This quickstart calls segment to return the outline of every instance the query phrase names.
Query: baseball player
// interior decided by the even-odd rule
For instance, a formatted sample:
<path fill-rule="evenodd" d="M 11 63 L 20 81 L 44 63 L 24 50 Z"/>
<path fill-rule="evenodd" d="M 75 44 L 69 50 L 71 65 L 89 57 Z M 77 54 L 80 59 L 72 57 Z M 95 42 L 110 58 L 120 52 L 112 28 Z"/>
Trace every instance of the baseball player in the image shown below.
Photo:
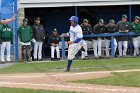
<path fill-rule="evenodd" d="M 60 60 L 60 52 L 59 48 L 60 36 L 58 33 L 56 28 L 52 30 L 54 31 L 53 32 L 49 40 L 49 42 L 51 45 L 51 60 L 54 61 L 55 60 L 54 55 L 56 49 L 57 59 L 58 60 Z"/>
<path fill-rule="evenodd" d="M 28 19 L 26 18 L 24 19 L 23 20 L 23 25 L 21 25 L 18 29 L 18 34 L 21 42 L 22 52 L 22 58 L 23 62 L 27 63 L 25 62 L 30 61 L 31 61 L 31 46 L 32 34 L 32 30 L 31 26 L 28 25 Z"/>
<path fill-rule="evenodd" d="M 81 29 L 82 27 L 83 34 L 88 35 L 92 33 L 92 29 L 91 25 L 90 25 L 88 20 L 86 19 L 84 19 L 82 24 L 81 25 Z M 82 45 L 85 51 L 86 52 L 82 51 L 81 56 L 82 59 L 84 60 L 88 59 L 87 47 L 87 43 L 86 40 L 90 40 L 90 38 L 83 38 L 85 39 L 81 39 L 83 40 L 81 41 L 83 45 Z"/>
<path fill-rule="evenodd" d="M 109 33 L 107 34 L 112 33 L 113 33 L 117 32 L 117 28 L 115 24 L 115 21 L 114 20 L 110 20 L 108 25 L 106 25 L 107 28 L 106 33 Z M 109 57 L 109 48 L 111 40 L 111 37 L 105 37 L 105 41 L 106 49 L 106 57 Z M 114 55 L 116 52 L 117 46 L 117 42 L 115 38 L 114 39 Z"/>
<path fill-rule="evenodd" d="M 36 62 L 38 57 L 38 61 L 43 61 L 42 60 L 42 45 L 45 38 L 45 31 L 44 26 L 40 24 L 40 18 L 38 17 L 36 18 L 35 19 L 35 23 L 32 28 L 33 32 L 34 44 L 34 62 L 35 60 Z"/>
<path fill-rule="evenodd" d="M 1 40 L 0 38 L 2 44 L 1 45 L 1 62 L 4 63 L 5 63 L 4 54 L 6 48 L 7 53 L 6 60 L 7 62 L 11 62 L 10 55 L 11 55 L 10 52 L 11 43 L 13 35 L 11 34 L 13 33 L 11 27 L 8 26 L 7 22 L 8 21 L 4 22 L 0 33 L 1 37 L 0 35 Z M 4 19 L 4 21 L 5 21 L 5 20 Z"/>
<path fill-rule="evenodd" d="M 93 46 L 95 59 L 100 58 L 102 58 L 101 53 L 102 55 L 101 51 L 101 48 L 102 44 L 101 46 L 102 40 L 105 38 L 103 37 L 96 37 L 98 38 L 93 38 Z M 106 27 L 104 23 L 104 20 L 103 19 L 99 19 L 98 25 L 97 23 L 93 28 L 93 34 L 98 34 L 105 33 L 106 29 Z"/>
<path fill-rule="evenodd" d="M 68 36 L 70 36 L 70 41 L 68 41 L 69 46 L 68 51 L 68 62 L 66 72 L 69 72 L 70 70 L 70 69 L 72 62 L 73 59 L 77 53 L 82 47 L 80 43 L 80 42 L 83 37 L 82 30 L 78 23 L 78 17 L 77 16 L 73 16 L 68 20 L 70 20 L 70 24 L 71 24 L 69 32 L 66 34 L 62 34 L 61 37 Z"/>
<path fill-rule="evenodd" d="M 119 36 L 118 39 L 118 43 L 119 55 L 120 57 L 125 56 L 126 56 L 128 45 L 128 40 L 129 40 L 128 36 Z M 123 14 L 122 16 L 122 20 L 118 22 L 116 26 L 117 26 L 119 32 L 122 33 L 128 33 L 130 29 L 130 25 L 128 21 L 127 20 L 127 15 Z M 122 46 L 123 46 L 123 47 L 122 48 Z"/>
<path fill-rule="evenodd" d="M 131 30 L 132 31 L 137 34 L 138 33 L 140 33 L 140 20 L 139 22 L 140 18 L 139 16 L 135 16 L 134 21 L 130 24 Z M 140 42 L 140 36 L 136 36 L 138 35 L 134 36 L 133 37 L 134 52 L 134 56 L 139 56 L 139 52 Z"/>

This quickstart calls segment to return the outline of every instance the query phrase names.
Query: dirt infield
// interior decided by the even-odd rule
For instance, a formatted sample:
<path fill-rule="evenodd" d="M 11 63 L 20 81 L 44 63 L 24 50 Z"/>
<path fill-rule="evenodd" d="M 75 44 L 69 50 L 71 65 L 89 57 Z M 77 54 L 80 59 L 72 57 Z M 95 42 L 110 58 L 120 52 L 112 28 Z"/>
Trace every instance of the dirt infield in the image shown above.
<path fill-rule="evenodd" d="M 68 81 L 79 80 L 92 79 L 105 77 L 112 76 L 111 72 L 127 72 L 136 71 L 140 71 L 140 69 L 135 69 L 133 70 L 127 70 L 109 71 L 100 71 L 92 72 L 74 73 L 32 73 L 14 74 L 1 74 L 0 77 L 0 87 L 6 87 L 23 88 L 40 89 L 53 90 L 57 90 L 74 91 L 80 92 L 93 93 L 140 93 L 140 88 L 126 87 L 113 86 L 103 85 L 84 84 L 73 83 L 67 82 Z"/>

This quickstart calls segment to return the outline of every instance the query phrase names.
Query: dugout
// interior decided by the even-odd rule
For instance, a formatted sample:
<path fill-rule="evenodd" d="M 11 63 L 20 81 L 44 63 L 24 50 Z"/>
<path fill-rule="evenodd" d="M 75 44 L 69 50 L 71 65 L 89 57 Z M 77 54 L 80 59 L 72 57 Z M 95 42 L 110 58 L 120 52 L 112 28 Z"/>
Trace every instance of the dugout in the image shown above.
<path fill-rule="evenodd" d="M 38 0 L 40 1 L 34 0 L 17 0 L 19 5 L 18 10 L 19 8 L 19 23 L 21 23 L 23 18 L 25 17 L 29 18 L 29 22 L 32 26 L 33 22 L 33 18 L 37 16 L 41 17 L 41 21 L 49 33 L 50 35 L 53 28 L 57 28 L 60 34 L 68 31 L 69 27 L 69 25 L 68 18 L 72 15 L 77 15 L 80 19 L 80 23 L 83 21 L 81 20 L 85 18 L 89 19 L 92 26 L 96 24 L 97 23 L 99 18 L 103 18 L 105 21 L 107 23 L 109 19 L 114 19 L 117 21 L 121 19 L 121 15 L 125 13 L 126 14 L 128 15 L 129 21 L 133 20 L 133 17 L 136 15 L 140 15 L 139 8 L 140 8 L 139 3 L 140 5 L 140 1 L 136 0 L 68 0 L 70 1 L 62 0 Z M 51 55 L 49 54 L 48 53 L 49 49 L 47 44 L 47 40 L 45 40 L 43 55 L 45 57 Z"/>
<path fill-rule="evenodd" d="M 75 8 L 76 7 L 60 7 L 38 8 L 25 8 L 25 17 L 29 18 L 29 22 L 32 26 L 33 25 L 34 19 L 34 17 L 38 17 L 37 16 L 41 17 L 41 21 L 44 26 L 46 29 L 49 35 L 50 35 L 53 28 L 57 28 L 59 33 L 64 33 L 68 31 L 69 29 L 69 22 L 68 20 L 71 15 L 76 15 L 80 18 L 80 22 L 78 23 L 82 23 L 82 21 L 84 18 L 88 18 L 86 19 L 90 20 L 90 24 L 93 26 L 97 23 L 99 18 L 103 18 L 105 20 L 105 24 L 106 22 L 107 24 L 110 19 L 114 19 L 116 22 L 120 20 L 122 14 L 127 14 L 128 16 L 128 21 L 133 20 L 133 17 L 136 15 L 140 15 L 140 9 L 139 11 L 140 6 L 138 5 L 131 5 L 131 11 L 133 11 L 133 12 L 130 16 L 130 6 L 128 5 L 121 5 L 123 6 L 117 5 L 113 5 L 115 6 L 79 6 Z M 46 34 L 46 38 L 44 42 L 43 49 L 43 55 L 45 58 L 50 56 L 50 49 L 48 43 L 48 38 Z"/>

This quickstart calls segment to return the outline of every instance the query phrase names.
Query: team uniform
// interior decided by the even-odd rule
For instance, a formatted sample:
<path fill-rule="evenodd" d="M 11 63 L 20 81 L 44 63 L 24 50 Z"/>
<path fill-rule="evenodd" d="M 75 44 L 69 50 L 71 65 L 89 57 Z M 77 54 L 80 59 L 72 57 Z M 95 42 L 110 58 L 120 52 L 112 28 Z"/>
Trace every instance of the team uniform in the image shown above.
<path fill-rule="evenodd" d="M 11 57 L 10 51 L 11 43 L 13 35 L 12 32 L 13 34 L 11 27 L 10 27 L 7 25 L 3 25 L 0 32 L 1 42 L 2 43 L 1 46 L 1 62 L 5 62 L 4 56 L 5 50 L 6 48 L 7 53 L 6 60 L 7 62 L 11 62 L 10 55 Z"/>
<path fill-rule="evenodd" d="M 120 36 L 117 38 L 118 42 L 119 56 L 122 57 L 122 56 L 126 56 L 128 46 L 128 42 L 129 38 L 128 36 Z M 124 22 L 122 22 L 122 20 L 118 22 L 117 25 L 118 30 L 119 30 L 123 33 L 128 33 L 123 31 L 129 30 L 128 31 L 130 30 L 130 25 L 128 21 Z M 126 15 L 122 15 L 122 18 L 127 18 L 127 16 Z"/>
<path fill-rule="evenodd" d="M 34 24 L 32 28 L 33 32 L 34 44 L 34 60 L 36 61 L 38 57 L 38 60 L 42 60 L 42 48 L 43 42 L 45 38 L 45 30 L 43 25 L 39 24 Z M 40 20 L 40 18 L 39 18 L 35 20 Z"/>
<path fill-rule="evenodd" d="M 82 51 L 81 53 L 81 57 L 84 61 L 84 59 L 88 59 L 87 46 L 87 42 L 86 41 L 90 39 L 88 38 L 84 38 L 81 40 L 82 44 L 82 45 L 85 51 Z M 92 28 L 90 24 L 86 25 L 85 27 L 84 22 L 88 22 L 87 18 L 86 20 L 85 18 L 83 21 L 83 24 L 81 24 L 82 31 L 84 35 L 88 35 L 92 33 Z"/>
<path fill-rule="evenodd" d="M 102 54 L 101 52 L 102 40 L 105 38 L 103 37 L 96 37 L 98 38 L 93 38 L 93 46 L 94 54 L 95 58 L 100 58 Z M 100 34 L 105 33 L 106 29 L 106 26 L 105 25 L 101 26 L 98 24 L 96 24 L 93 28 L 93 34 Z M 103 19 L 101 19 L 98 21 L 104 23 Z"/>
<path fill-rule="evenodd" d="M 70 41 L 75 41 L 78 37 L 81 38 L 83 37 L 82 30 L 80 26 L 78 25 L 74 27 L 72 26 L 71 25 L 70 30 L 68 34 L 70 35 Z M 73 59 L 77 53 L 81 48 L 81 43 L 83 42 L 77 42 L 79 43 L 74 43 L 70 45 L 69 44 L 68 53 L 68 60 L 73 60 Z"/>
<path fill-rule="evenodd" d="M 57 59 L 58 60 L 60 60 L 60 49 L 59 51 L 60 47 L 59 49 L 60 36 L 57 32 L 57 30 L 55 28 L 53 32 L 54 34 L 56 31 L 57 34 L 56 35 L 52 34 L 49 40 L 49 42 L 51 45 L 51 59 L 52 61 L 55 60 L 54 53 L 55 55 L 55 51 L 56 49 Z"/>
<path fill-rule="evenodd" d="M 134 56 L 135 56 L 139 55 L 139 51 L 140 43 L 140 36 L 136 36 L 138 35 L 134 36 L 133 37 L 134 52 Z M 135 34 L 140 33 L 140 22 L 137 23 L 133 22 L 130 24 L 131 30 L 131 31 L 135 33 Z M 140 19 L 137 15 L 135 18 L 135 19 L 139 20 Z"/>
<path fill-rule="evenodd" d="M 108 24 L 107 26 L 106 24 L 107 31 L 106 29 L 106 33 L 108 33 L 108 34 L 117 32 L 117 28 L 116 25 L 112 26 Z M 111 40 L 111 37 L 105 37 L 105 41 L 106 51 L 106 55 L 108 58 L 109 54 L 109 48 Z M 117 42 L 115 38 L 114 39 L 114 55 L 115 55 L 117 47 Z M 110 20 L 109 23 L 113 22 L 114 24 L 114 20 Z"/>
<path fill-rule="evenodd" d="M 31 46 L 32 34 L 32 30 L 31 26 L 27 25 L 28 26 L 23 25 L 19 27 L 18 32 L 19 37 L 21 42 L 22 50 L 22 58 L 23 62 L 31 61 Z M 24 19 L 24 21 L 29 21 L 26 19 Z"/>
<path fill-rule="evenodd" d="M 73 22 L 74 22 L 74 26 L 70 26 L 70 29 L 68 33 L 67 34 L 69 37 L 70 35 L 70 41 L 67 43 L 72 42 L 73 42 L 73 43 L 69 45 L 68 52 L 68 62 L 66 72 L 69 72 L 70 70 L 70 66 L 71 68 L 72 61 L 77 53 L 82 47 L 81 43 L 80 42 L 83 37 L 82 29 L 81 28 L 78 24 L 78 17 L 74 16 L 72 16 L 69 20 Z"/>

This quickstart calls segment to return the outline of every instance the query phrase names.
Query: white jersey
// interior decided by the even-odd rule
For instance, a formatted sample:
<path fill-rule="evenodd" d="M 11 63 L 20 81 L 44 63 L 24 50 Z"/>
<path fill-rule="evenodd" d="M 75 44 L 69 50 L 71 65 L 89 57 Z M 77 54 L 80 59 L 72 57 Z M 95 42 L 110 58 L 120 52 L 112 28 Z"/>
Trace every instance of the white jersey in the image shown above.
<path fill-rule="evenodd" d="M 74 41 L 78 38 L 83 38 L 83 35 L 81 27 L 78 25 L 74 27 L 72 26 L 70 26 L 70 29 L 68 33 L 70 37 L 70 41 Z"/>

